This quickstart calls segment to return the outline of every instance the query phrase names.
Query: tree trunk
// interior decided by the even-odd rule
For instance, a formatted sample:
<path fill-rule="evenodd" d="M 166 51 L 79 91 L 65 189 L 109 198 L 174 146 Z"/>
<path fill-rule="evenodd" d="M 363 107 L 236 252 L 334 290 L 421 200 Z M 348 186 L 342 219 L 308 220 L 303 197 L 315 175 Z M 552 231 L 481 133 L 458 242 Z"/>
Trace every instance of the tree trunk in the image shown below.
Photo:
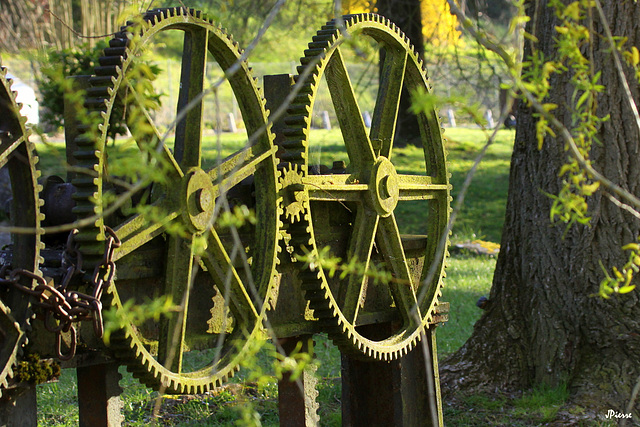
<path fill-rule="evenodd" d="M 424 38 L 422 30 L 422 17 L 421 13 L 420 0 L 378 0 L 376 4 L 377 8 L 379 14 L 385 16 L 398 26 L 409 38 L 420 58 L 424 61 Z M 420 142 L 420 126 L 415 115 L 409 112 L 411 104 L 410 94 L 403 88 L 400 101 L 400 107 L 396 129 L 394 145 L 402 147 L 408 144 L 414 145 Z M 384 60 L 384 51 L 380 52 L 380 62 L 381 68 Z"/>
<path fill-rule="evenodd" d="M 621 250 L 622 245 L 636 240 L 640 234 L 640 221 L 616 206 L 600 190 L 588 200 L 592 220 L 590 226 L 574 226 L 566 232 L 566 224 L 550 224 L 549 214 L 552 201 L 545 193 L 557 194 L 562 185 L 558 172 L 567 155 L 561 142 L 547 137 L 542 150 L 537 149 L 535 119 L 524 104 L 518 110 L 516 137 L 511 165 L 509 194 L 500 252 L 487 308 L 466 344 L 441 365 L 441 380 L 445 390 L 521 389 L 540 384 L 556 385 L 567 383 L 572 403 L 592 409 L 602 416 L 609 408 L 624 413 L 640 371 L 640 308 L 637 291 L 606 300 L 596 296 L 603 273 L 599 263 L 607 267 L 623 265 L 628 255 Z M 598 139 L 603 143 L 592 149 L 593 166 L 611 179 L 636 195 L 640 194 L 640 155 L 639 131 L 624 94 L 597 11 L 594 8 L 592 46 L 594 68 L 602 71 L 601 83 L 607 88 L 598 101 L 598 116 L 612 115 L 599 129 Z M 640 45 L 637 23 L 640 19 L 640 5 L 630 1 L 601 2 L 613 34 L 629 38 L 626 48 Z M 527 14 L 532 18 L 526 29 L 538 38 L 537 48 L 548 58 L 553 58 L 556 19 L 546 0 L 529 1 Z M 569 127 L 572 88 L 564 75 L 553 81 L 551 102 L 559 104 L 557 117 Z M 637 105 L 640 98 L 632 70 L 625 69 Z M 525 47 L 525 57 L 532 52 L 528 43 Z M 640 406 L 637 401 L 634 410 L 636 417 Z"/>

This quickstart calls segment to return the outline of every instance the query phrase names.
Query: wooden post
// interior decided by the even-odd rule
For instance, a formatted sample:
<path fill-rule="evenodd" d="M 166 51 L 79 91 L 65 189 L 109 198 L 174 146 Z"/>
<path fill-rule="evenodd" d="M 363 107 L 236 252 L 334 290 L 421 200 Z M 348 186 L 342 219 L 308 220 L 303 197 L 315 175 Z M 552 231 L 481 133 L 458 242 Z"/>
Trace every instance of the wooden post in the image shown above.
<path fill-rule="evenodd" d="M 110 362 L 108 363 L 77 367 L 78 402 L 79 410 L 79 427 L 119 427 L 124 420 L 121 412 L 123 406 L 120 396 L 122 390 L 119 384 L 121 377 L 116 363 Z"/>
<path fill-rule="evenodd" d="M 0 400 L 0 427 L 37 427 L 37 410 L 36 385 L 27 385 L 1 391 L 3 394 Z"/>
<path fill-rule="evenodd" d="M 399 373 L 397 360 L 389 362 L 361 360 L 342 354 L 341 360 L 342 364 L 341 370 L 342 384 L 342 426 L 349 427 L 368 426 L 366 427 L 387 426 L 399 427 L 403 424 L 398 424 L 396 410 L 401 406 L 400 391 L 397 387 L 398 382 L 395 378 Z"/>
<path fill-rule="evenodd" d="M 284 130 L 287 126 L 284 120 L 286 116 L 286 110 L 279 117 L 273 118 L 273 114 L 282 106 L 290 92 L 291 88 L 294 83 L 292 75 L 287 74 L 281 74 L 277 75 L 264 75 L 264 91 L 266 102 L 266 107 L 270 112 L 270 120 L 274 120 L 272 125 L 272 130 L 275 135 L 274 144 L 280 146 L 285 139 Z"/>
<path fill-rule="evenodd" d="M 314 427 L 319 425 L 319 418 L 317 413 L 318 405 L 316 400 L 318 393 L 316 388 L 317 380 L 315 376 L 315 366 L 308 366 L 296 380 L 292 381 L 289 373 L 284 374 L 282 379 L 278 383 L 278 395 L 280 426 Z M 313 355 L 313 340 L 311 334 L 302 336 L 280 339 L 279 342 L 279 350 L 283 355 L 288 356 L 298 349 L 299 352 L 305 352 Z"/>
<path fill-rule="evenodd" d="M 416 426 L 443 426 L 437 358 L 435 350 L 435 327 L 431 327 L 415 348 L 400 360 L 400 375 L 402 402 L 402 426 L 411 427 Z"/>
<path fill-rule="evenodd" d="M 399 384 L 399 361 L 395 360 L 390 362 L 360 359 L 343 353 L 341 357 L 342 397 L 342 426 L 349 427 L 368 426 L 366 427 L 387 426 L 399 427 L 403 425 L 398 423 L 397 411 L 402 405 Z M 374 324 L 360 327 L 360 332 L 372 339 L 381 338 L 391 330 L 391 324 Z"/>
<path fill-rule="evenodd" d="M 343 354 L 342 359 L 342 422 L 345 427 L 365 426 L 370 427 L 420 427 L 443 426 L 437 365 L 434 334 L 430 328 L 419 344 L 404 357 L 389 362 L 357 359 Z M 380 333 L 383 337 L 385 331 L 390 331 L 391 326 L 387 324 L 361 326 L 366 336 L 370 336 L 375 340 L 375 334 Z"/>

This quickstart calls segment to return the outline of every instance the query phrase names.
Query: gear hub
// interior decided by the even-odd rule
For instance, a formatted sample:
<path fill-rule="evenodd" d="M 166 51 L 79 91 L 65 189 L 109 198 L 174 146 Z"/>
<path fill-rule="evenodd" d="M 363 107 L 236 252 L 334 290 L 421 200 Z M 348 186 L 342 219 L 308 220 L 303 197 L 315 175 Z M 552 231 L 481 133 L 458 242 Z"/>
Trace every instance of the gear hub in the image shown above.
<path fill-rule="evenodd" d="M 382 217 L 388 217 L 393 211 L 398 204 L 399 196 L 399 182 L 397 173 L 395 167 L 389 160 L 384 157 L 379 157 L 376 161 L 372 169 L 369 187 L 370 200 L 375 211 Z"/>
<path fill-rule="evenodd" d="M 183 217 L 194 233 L 201 233 L 211 226 L 215 205 L 215 198 L 214 187 L 210 177 L 201 169 L 197 168 L 192 170 L 184 177 L 185 185 L 182 202 L 186 208 L 183 211 Z"/>

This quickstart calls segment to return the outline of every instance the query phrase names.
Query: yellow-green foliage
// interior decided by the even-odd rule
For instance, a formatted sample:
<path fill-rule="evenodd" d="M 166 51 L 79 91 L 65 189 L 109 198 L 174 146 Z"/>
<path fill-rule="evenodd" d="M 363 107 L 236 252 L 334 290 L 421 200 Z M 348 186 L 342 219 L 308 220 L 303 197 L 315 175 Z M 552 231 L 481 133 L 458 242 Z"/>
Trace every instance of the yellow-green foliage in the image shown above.
<path fill-rule="evenodd" d="M 400 282 L 400 279 L 395 279 L 390 271 L 386 271 L 376 267 L 373 263 L 369 265 L 359 261 L 357 258 L 352 258 L 347 262 L 338 257 L 333 256 L 330 252 L 330 247 L 323 247 L 317 254 L 305 250 L 305 255 L 297 255 L 297 260 L 305 263 L 306 266 L 315 269 L 321 266 L 331 279 L 340 271 L 339 277 L 341 280 L 346 278 L 347 276 L 355 274 L 361 276 L 366 276 L 372 280 L 373 284 L 387 284 L 393 282 Z"/>
<path fill-rule="evenodd" d="M 551 80 L 556 74 L 568 74 L 573 92 L 570 106 L 572 126 L 569 130 L 578 154 L 569 157 L 558 173 L 564 184 L 557 195 L 548 194 L 553 200 L 550 215 L 552 221 L 559 220 L 567 224 L 567 228 L 575 223 L 589 224 L 590 220 L 588 200 L 600 187 L 602 181 L 589 172 L 586 166 L 590 164 L 590 155 L 593 144 L 603 144 L 597 137 L 599 129 L 609 116 L 597 116 L 597 99 L 606 89 L 600 82 L 601 73 L 596 71 L 589 54 L 593 37 L 597 37 L 588 23 L 596 10 L 596 4 L 591 0 L 578 0 L 567 4 L 559 0 L 552 0 L 548 4 L 554 8 L 560 24 L 555 27 L 557 56 L 552 59 L 546 58 L 538 51 L 533 53 L 526 64 L 530 70 L 525 76 L 524 88 L 532 93 L 544 110 L 538 116 L 537 129 L 538 145 L 541 149 L 546 134 L 556 136 L 547 113 L 557 109 L 557 104 L 545 102 L 552 89 Z M 628 293 L 635 289 L 635 285 L 631 284 L 634 276 L 640 269 L 640 246 L 636 243 L 630 243 L 621 248 L 630 252 L 628 260 L 622 268 L 611 267 L 612 274 L 601 264 L 605 276 L 600 284 L 599 296 L 606 298 L 615 293 Z M 635 46 L 625 51 L 626 38 L 612 37 L 610 41 L 612 48 L 618 51 L 626 61 L 636 72 L 636 78 L 640 77 L 640 54 Z M 565 137 L 566 147 L 569 151 L 569 141 Z"/>
<path fill-rule="evenodd" d="M 562 23 L 555 28 L 558 35 L 556 39 L 558 57 L 553 60 L 547 60 L 539 53 L 532 57 L 530 64 L 533 72 L 528 75 L 532 92 L 536 93 L 540 102 L 544 105 L 546 111 L 553 111 L 558 106 L 551 103 L 544 103 L 551 87 L 549 82 L 553 75 L 570 72 L 571 77 L 573 109 L 572 117 L 574 125 L 571 133 L 582 156 L 588 161 L 592 144 L 597 142 L 597 130 L 608 117 L 600 117 L 596 115 L 597 97 L 606 88 L 599 84 L 600 73 L 595 71 L 585 52 L 591 40 L 591 33 L 583 23 L 593 3 L 588 0 L 576 1 L 566 6 L 561 2 L 555 0 L 550 4 L 556 8 L 556 14 Z M 551 220 L 558 219 L 570 225 L 577 222 L 584 224 L 589 222 L 588 208 L 586 198 L 592 195 L 599 187 L 599 182 L 593 180 L 575 157 L 571 157 L 561 169 L 559 175 L 563 178 L 564 184 L 558 195 L 551 196 L 554 200 L 551 211 Z M 539 147 L 541 148 L 544 135 L 555 135 L 546 119 L 540 116 L 537 126 Z"/>
<path fill-rule="evenodd" d="M 457 18 L 450 13 L 449 6 L 446 1 L 434 0 L 421 0 L 422 31 L 425 39 L 431 44 L 439 45 L 442 44 L 458 44 L 460 33 L 457 29 L 458 25 Z M 342 2 L 344 13 L 358 13 L 377 12 L 376 2 L 372 0 L 347 0 Z"/>
<path fill-rule="evenodd" d="M 626 264 L 620 269 L 614 266 L 612 269 L 613 275 L 609 274 L 603 266 L 605 277 L 601 282 L 599 293 L 604 299 L 615 293 L 625 294 L 634 290 L 636 286 L 631 283 L 634 275 L 640 271 L 640 245 L 637 243 L 630 243 L 622 247 L 623 250 L 629 251 L 629 257 Z"/>
<path fill-rule="evenodd" d="M 140 325 L 149 320 L 159 321 L 161 315 L 166 315 L 169 313 L 179 311 L 174 305 L 170 296 L 164 296 L 157 298 L 148 300 L 144 303 L 137 302 L 133 299 L 125 301 L 119 310 L 116 306 L 112 306 L 108 309 L 103 311 L 105 329 L 103 338 L 106 343 L 110 342 L 111 334 L 129 324 Z"/>

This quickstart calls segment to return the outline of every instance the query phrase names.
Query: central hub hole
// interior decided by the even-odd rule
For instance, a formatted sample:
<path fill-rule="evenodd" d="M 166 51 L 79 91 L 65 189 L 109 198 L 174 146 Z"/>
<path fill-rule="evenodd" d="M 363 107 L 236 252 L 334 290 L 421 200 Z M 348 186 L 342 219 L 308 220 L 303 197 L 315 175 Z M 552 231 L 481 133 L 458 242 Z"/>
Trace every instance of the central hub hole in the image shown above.
<path fill-rule="evenodd" d="M 206 212 L 211 207 L 212 201 L 212 197 L 209 191 L 203 188 L 201 188 L 195 191 L 195 200 L 197 209 L 201 212 Z"/>
<path fill-rule="evenodd" d="M 391 194 L 389 190 L 389 180 L 390 176 L 387 175 L 380 180 L 379 185 L 379 194 L 382 199 L 387 199 L 391 197 Z"/>

